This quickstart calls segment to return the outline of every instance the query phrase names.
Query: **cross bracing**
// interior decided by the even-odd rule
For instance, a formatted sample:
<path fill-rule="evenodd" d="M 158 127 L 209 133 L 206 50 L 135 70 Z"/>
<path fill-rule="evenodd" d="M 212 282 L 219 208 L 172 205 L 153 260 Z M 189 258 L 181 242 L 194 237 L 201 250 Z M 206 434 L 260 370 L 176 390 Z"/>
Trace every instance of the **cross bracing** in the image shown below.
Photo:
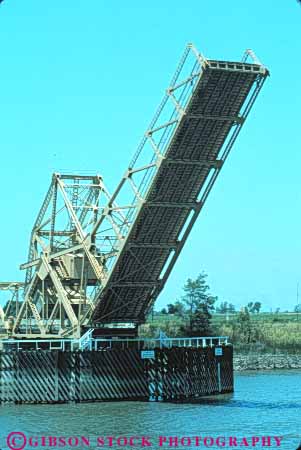
<path fill-rule="evenodd" d="M 136 325 L 145 321 L 146 315 L 164 286 L 177 259 L 219 173 L 268 74 L 268 70 L 259 62 L 251 49 L 246 52 L 241 62 L 208 60 L 189 43 L 161 103 L 121 181 L 112 196 L 107 190 L 101 177 L 54 173 L 51 184 L 34 225 L 30 241 L 28 260 L 20 267 L 26 271 L 23 303 L 18 310 L 11 333 L 16 336 L 20 334 L 47 336 L 80 336 L 82 328 L 96 323 L 101 326 L 120 324 Z"/>
<path fill-rule="evenodd" d="M 174 77 L 159 108 L 144 137 L 129 167 L 112 198 L 118 200 L 119 194 L 130 185 L 134 192 L 132 204 L 126 215 L 131 225 L 128 233 L 118 241 L 119 251 L 105 284 L 101 288 L 96 300 L 94 320 L 101 322 L 128 321 L 141 323 L 163 287 L 198 216 L 240 130 L 268 74 L 267 70 L 256 58 L 253 52 L 247 50 L 242 62 L 234 62 L 207 60 L 192 45 L 188 45 Z M 252 63 L 247 62 L 248 55 L 253 59 Z M 140 179 L 135 179 L 138 173 Z"/>

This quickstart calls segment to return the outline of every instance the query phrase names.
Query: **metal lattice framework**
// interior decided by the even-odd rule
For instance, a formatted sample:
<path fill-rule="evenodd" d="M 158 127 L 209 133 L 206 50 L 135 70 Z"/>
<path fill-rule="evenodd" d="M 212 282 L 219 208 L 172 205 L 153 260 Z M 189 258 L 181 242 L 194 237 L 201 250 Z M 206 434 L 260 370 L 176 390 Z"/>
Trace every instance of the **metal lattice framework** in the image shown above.
<path fill-rule="evenodd" d="M 13 331 L 15 335 L 24 333 L 28 335 L 38 333 L 42 336 L 54 334 L 64 335 L 65 332 L 78 335 L 83 324 L 91 314 L 94 307 L 89 294 L 97 283 L 102 283 L 106 276 L 104 257 L 99 253 L 91 237 L 91 233 L 101 211 L 105 208 L 110 196 L 106 189 L 100 176 L 67 175 L 53 174 L 52 181 L 33 228 L 30 242 L 28 262 L 21 265 L 21 269 L 26 269 L 24 300 L 15 321 Z"/>
<path fill-rule="evenodd" d="M 101 177 L 54 174 L 51 185 L 34 226 L 31 237 L 28 262 L 21 266 L 26 272 L 24 301 L 15 321 L 13 334 L 30 333 L 79 336 L 82 327 L 97 323 L 104 327 L 124 323 L 135 325 L 142 323 L 166 281 L 254 102 L 268 74 L 268 70 L 259 62 L 251 50 L 246 51 L 241 62 L 208 60 L 189 43 L 169 87 L 128 168 L 112 196 L 108 193 Z M 29 317 L 33 324 L 33 330 L 28 329 Z"/>
<path fill-rule="evenodd" d="M 11 282 L 0 282 L 0 336 L 2 332 L 3 334 L 9 333 L 13 325 L 13 321 L 16 316 L 19 312 L 22 303 L 24 284 L 25 283 L 21 282 L 9 281 Z"/>
<path fill-rule="evenodd" d="M 268 70 L 257 60 L 253 52 L 248 50 L 240 63 L 208 60 L 196 50 L 194 46 L 188 45 L 164 98 L 139 147 L 128 169 L 112 197 L 112 200 L 122 205 L 125 192 L 132 190 L 134 195 L 132 203 L 124 208 L 126 212 L 126 228 L 121 226 L 119 234 L 115 236 L 115 245 L 109 250 L 112 254 L 112 267 L 105 285 L 100 290 L 93 318 L 101 323 L 120 321 L 143 322 L 147 313 L 162 289 L 199 214 L 217 177 L 268 74 Z M 97 227 L 106 216 L 101 215 Z M 247 63 L 248 57 L 252 57 L 252 63 Z"/>

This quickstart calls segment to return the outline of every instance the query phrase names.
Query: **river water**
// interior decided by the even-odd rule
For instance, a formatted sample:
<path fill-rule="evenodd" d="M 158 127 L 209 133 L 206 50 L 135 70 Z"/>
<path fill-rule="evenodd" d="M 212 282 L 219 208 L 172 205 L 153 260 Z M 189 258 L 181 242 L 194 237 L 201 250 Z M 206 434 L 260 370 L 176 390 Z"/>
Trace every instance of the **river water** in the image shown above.
<path fill-rule="evenodd" d="M 263 437 L 283 436 L 280 449 L 296 450 L 301 441 L 301 371 L 272 371 L 237 374 L 235 378 L 235 393 L 219 399 L 207 400 L 197 404 L 180 404 L 132 402 L 121 402 L 82 404 L 1 406 L 0 411 L 0 449 L 8 449 L 6 438 L 9 433 L 17 431 L 24 433 L 28 439 L 32 435 L 31 445 L 37 448 L 53 448 L 55 441 L 41 441 L 41 436 L 79 437 L 79 444 L 74 437 L 65 447 L 64 441 L 60 441 L 61 448 L 102 448 L 96 446 L 98 437 L 108 436 L 123 437 L 119 442 L 120 445 L 125 443 L 124 437 L 139 436 L 131 443 L 138 443 L 143 436 L 147 436 L 151 445 L 150 450 L 159 449 L 159 436 L 165 436 L 167 440 L 162 448 L 194 449 L 199 448 L 235 448 L 235 440 L 230 441 L 230 436 L 237 437 L 237 448 L 247 448 L 247 444 L 252 448 L 252 444 L 256 444 L 255 448 L 264 448 L 262 444 L 270 444 L 268 440 L 262 441 Z M 169 436 L 186 437 L 178 447 L 169 447 Z M 196 447 L 197 441 L 189 442 L 188 438 L 195 439 L 195 436 L 208 437 L 205 447 L 204 441 L 199 440 L 199 447 Z M 132 448 L 128 445 L 118 447 L 114 440 L 113 449 Z M 90 446 L 85 442 L 81 442 L 81 435 L 90 440 Z M 21 448 L 22 436 L 13 443 Z M 276 449 L 276 441 L 272 437 L 270 446 Z M 261 438 L 259 442 L 250 440 L 252 436 Z M 31 448 L 27 440 L 26 449 Z M 225 437 L 225 447 L 221 437 Z M 171 442 L 174 446 L 176 441 Z"/>

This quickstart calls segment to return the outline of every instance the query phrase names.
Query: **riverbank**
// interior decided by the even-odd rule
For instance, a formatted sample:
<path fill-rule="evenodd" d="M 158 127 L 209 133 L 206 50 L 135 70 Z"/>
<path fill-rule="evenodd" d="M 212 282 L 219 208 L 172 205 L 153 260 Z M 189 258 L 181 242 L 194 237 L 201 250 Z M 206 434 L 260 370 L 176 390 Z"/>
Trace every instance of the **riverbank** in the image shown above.
<path fill-rule="evenodd" d="M 233 363 L 234 367 L 234 371 L 241 372 L 241 371 L 258 370 L 290 369 L 301 369 L 301 354 L 295 354 L 291 355 L 286 353 L 261 353 L 263 354 L 253 352 L 245 353 L 234 352 Z"/>

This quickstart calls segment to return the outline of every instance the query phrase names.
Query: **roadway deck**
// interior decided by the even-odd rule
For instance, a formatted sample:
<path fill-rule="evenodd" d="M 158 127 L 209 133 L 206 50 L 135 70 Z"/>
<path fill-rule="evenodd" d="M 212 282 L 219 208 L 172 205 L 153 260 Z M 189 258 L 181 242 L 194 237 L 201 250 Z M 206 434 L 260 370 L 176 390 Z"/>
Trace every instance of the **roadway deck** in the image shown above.
<path fill-rule="evenodd" d="M 114 268 L 106 286 L 99 297 L 94 314 L 94 320 L 101 323 L 112 322 L 144 322 L 145 316 L 164 284 L 221 168 L 240 129 L 268 73 L 264 66 L 255 64 L 207 60 L 203 66 L 190 99 L 181 115 L 172 137 L 149 187 L 139 213 L 120 253 Z"/>

